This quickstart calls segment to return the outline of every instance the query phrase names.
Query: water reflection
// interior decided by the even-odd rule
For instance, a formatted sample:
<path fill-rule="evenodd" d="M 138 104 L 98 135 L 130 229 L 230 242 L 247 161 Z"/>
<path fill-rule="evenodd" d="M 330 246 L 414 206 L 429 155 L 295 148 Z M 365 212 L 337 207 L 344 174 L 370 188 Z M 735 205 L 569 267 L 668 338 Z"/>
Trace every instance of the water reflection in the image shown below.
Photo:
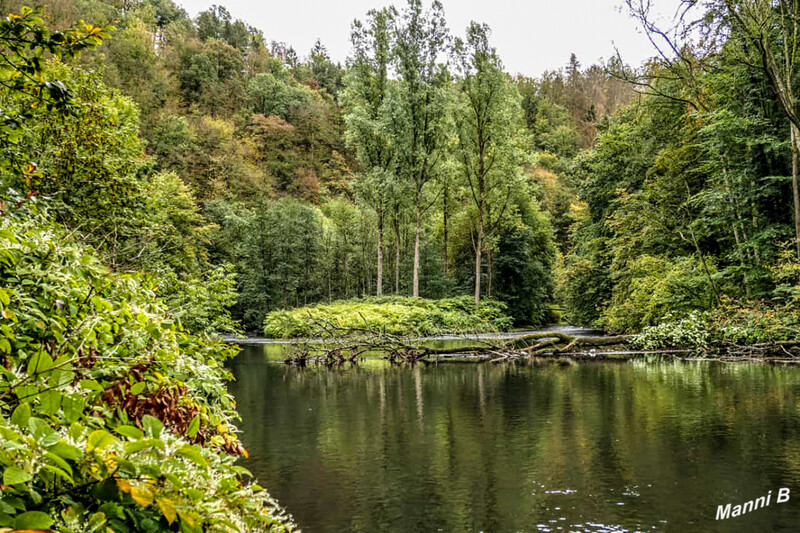
<path fill-rule="evenodd" d="M 380 361 L 368 361 L 354 369 L 297 368 L 265 362 L 264 346 L 247 347 L 231 366 L 238 380 L 232 387 L 242 415 L 243 440 L 252 457 L 245 464 L 295 516 L 305 531 L 664 531 L 796 531 L 800 522 L 800 371 L 759 365 L 695 363 L 591 363 L 568 368 L 554 365 L 449 365 L 390 368 Z M 793 500 L 723 522 L 714 521 L 717 504 L 742 502 L 790 486 Z"/>

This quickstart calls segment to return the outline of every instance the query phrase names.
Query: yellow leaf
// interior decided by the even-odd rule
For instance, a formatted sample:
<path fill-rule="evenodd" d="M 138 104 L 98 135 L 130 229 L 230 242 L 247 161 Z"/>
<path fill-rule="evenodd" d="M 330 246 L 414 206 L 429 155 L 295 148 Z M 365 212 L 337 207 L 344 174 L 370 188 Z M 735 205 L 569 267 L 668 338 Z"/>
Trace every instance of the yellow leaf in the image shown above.
<path fill-rule="evenodd" d="M 131 491 L 131 486 L 129 482 L 127 480 L 123 479 L 117 479 L 117 485 L 119 489 L 121 492 L 130 493 Z"/>
<path fill-rule="evenodd" d="M 131 490 L 130 493 L 133 499 L 141 506 L 146 507 L 153 503 L 154 495 L 153 487 L 147 483 L 142 483 L 135 486 L 131 486 Z"/>
<path fill-rule="evenodd" d="M 178 512 L 178 514 L 183 522 L 186 522 L 189 526 L 193 527 L 195 523 L 194 517 L 186 513 Z"/>
<path fill-rule="evenodd" d="M 176 510 L 172 501 L 166 498 L 159 498 L 156 500 L 159 508 L 164 516 L 167 520 L 170 525 L 175 521 L 176 517 Z"/>

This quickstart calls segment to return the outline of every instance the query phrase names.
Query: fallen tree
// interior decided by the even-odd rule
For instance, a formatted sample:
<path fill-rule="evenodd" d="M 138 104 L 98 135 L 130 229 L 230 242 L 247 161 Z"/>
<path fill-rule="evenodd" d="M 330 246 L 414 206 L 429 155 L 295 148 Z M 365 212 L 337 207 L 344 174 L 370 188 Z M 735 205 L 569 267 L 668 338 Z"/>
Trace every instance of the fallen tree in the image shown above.
<path fill-rule="evenodd" d="M 293 344 L 284 362 L 297 365 L 318 364 L 330 366 L 357 362 L 369 356 L 383 358 L 391 363 L 480 362 L 498 363 L 531 358 L 565 358 L 581 360 L 626 359 L 651 355 L 661 355 L 684 358 L 713 358 L 717 360 L 753 360 L 783 362 L 800 362 L 800 341 L 785 341 L 744 346 L 729 344 L 712 347 L 678 346 L 655 349 L 637 349 L 636 336 L 628 335 L 590 336 L 572 335 L 561 332 L 546 332 L 532 333 L 509 339 L 493 338 L 462 337 L 471 344 L 438 348 L 422 341 L 370 328 L 366 321 L 364 327 L 340 327 L 329 322 L 316 321 L 314 325 L 317 339 Z"/>

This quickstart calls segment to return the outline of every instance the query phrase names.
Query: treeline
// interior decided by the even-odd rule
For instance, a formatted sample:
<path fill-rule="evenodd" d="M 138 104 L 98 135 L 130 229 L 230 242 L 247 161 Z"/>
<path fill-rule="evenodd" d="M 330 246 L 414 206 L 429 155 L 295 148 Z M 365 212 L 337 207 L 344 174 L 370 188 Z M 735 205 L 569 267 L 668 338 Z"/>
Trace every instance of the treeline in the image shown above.
<path fill-rule="evenodd" d="M 438 3 L 426 11 L 419 2 L 370 14 L 353 28 L 353 54 L 344 67 L 331 61 L 320 42 L 304 58 L 284 43 L 270 43 L 261 32 L 216 6 L 193 19 L 171 1 L 144 1 L 122 5 L 94 0 L 86 2 L 56 1 L 47 6 L 43 16 L 52 27 L 64 27 L 79 19 L 117 27 L 107 44 L 71 63 L 51 62 L 54 79 L 63 78 L 79 103 L 79 115 L 56 122 L 31 116 L 20 133 L 39 170 L 34 180 L 39 194 L 50 198 L 47 207 L 62 224 L 81 232 L 115 269 L 146 271 L 164 279 L 163 296 L 210 328 L 231 326 L 227 319 L 214 323 L 223 303 L 235 302 L 234 316 L 249 328 L 260 328 L 267 311 L 322 301 L 390 293 L 436 298 L 466 293 L 505 300 L 518 323 L 537 323 L 550 319 L 557 249 L 566 250 L 575 185 L 568 176 L 572 158 L 591 143 L 597 124 L 632 96 L 630 88 L 595 66 L 583 71 L 574 56 L 567 68 L 536 79 L 508 76 L 490 44 L 488 28 L 473 24 L 462 39 L 451 36 Z"/>
<path fill-rule="evenodd" d="M 737 2 L 686 3 L 670 29 L 656 27 L 645 3 L 627 2 L 633 16 L 652 38 L 660 54 L 635 72 L 620 69 L 616 75 L 637 87 L 642 96 L 602 125 L 595 147 L 576 158 L 573 170 L 581 200 L 574 211 L 570 250 L 564 259 L 561 292 L 574 321 L 620 331 L 633 331 L 665 321 L 682 321 L 683 326 L 705 324 L 708 316 L 716 317 L 717 327 L 736 323 L 736 342 L 761 342 L 798 334 L 800 323 L 797 311 L 800 265 L 800 204 L 797 199 L 797 114 L 793 95 L 800 80 L 793 51 L 798 44 L 799 14 L 796 3 L 749 0 Z M 724 310 L 710 315 L 690 311 Z"/>

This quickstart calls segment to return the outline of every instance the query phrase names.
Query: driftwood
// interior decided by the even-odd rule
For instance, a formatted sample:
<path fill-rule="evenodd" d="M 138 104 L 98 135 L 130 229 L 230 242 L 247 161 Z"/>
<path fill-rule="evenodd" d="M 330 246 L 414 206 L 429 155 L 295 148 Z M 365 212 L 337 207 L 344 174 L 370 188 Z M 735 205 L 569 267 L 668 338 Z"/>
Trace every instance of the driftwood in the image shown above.
<path fill-rule="evenodd" d="M 771 361 L 785 363 L 800 362 L 800 340 L 757 344 L 749 346 L 719 346 L 717 350 L 679 347 L 655 350 L 638 350 L 631 347 L 632 336 L 622 335 L 600 336 L 579 336 L 556 332 L 532 333 L 509 339 L 483 338 L 479 339 L 465 337 L 471 345 L 440 348 L 426 346 L 423 342 L 373 329 L 367 323 L 361 328 L 341 328 L 329 322 L 315 321 L 317 341 L 294 344 L 286 359 L 287 363 L 303 366 L 309 364 L 336 365 L 355 364 L 368 355 L 381 357 L 392 363 L 480 362 L 503 363 L 521 359 L 542 358 L 562 359 L 566 362 L 574 359 L 597 360 L 608 358 L 623 359 L 653 355 L 663 355 L 673 357 L 693 355 L 700 357 L 714 355 L 713 359 L 722 361 L 741 360 Z"/>

